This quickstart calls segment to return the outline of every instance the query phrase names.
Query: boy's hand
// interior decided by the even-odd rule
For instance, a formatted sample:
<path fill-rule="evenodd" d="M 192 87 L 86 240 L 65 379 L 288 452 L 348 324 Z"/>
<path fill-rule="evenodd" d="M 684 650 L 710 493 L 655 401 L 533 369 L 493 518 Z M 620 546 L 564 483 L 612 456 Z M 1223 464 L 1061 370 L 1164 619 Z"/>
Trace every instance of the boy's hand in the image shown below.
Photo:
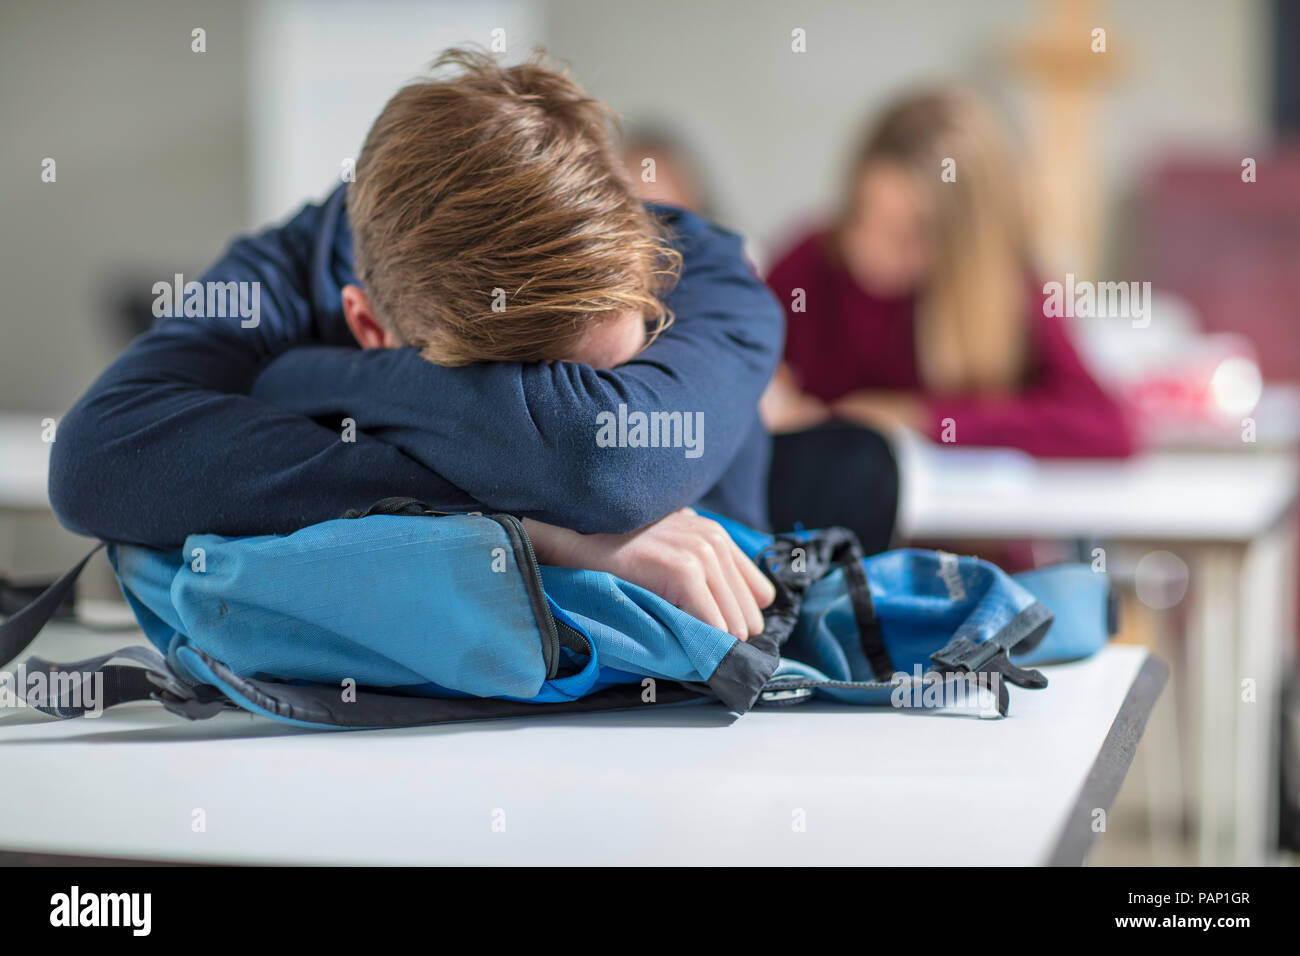
<path fill-rule="evenodd" d="M 632 533 L 585 535 L 528 519 L 524 522 L 540 561 L 547 564 L 608 572 L 651 591 L 690 614 L 742 640 L 761 633 L 764 625 L 761 608 L 768 606 L 776 595 L 772 584 L 731 539 L 721 525 L 686 508 Z"/>

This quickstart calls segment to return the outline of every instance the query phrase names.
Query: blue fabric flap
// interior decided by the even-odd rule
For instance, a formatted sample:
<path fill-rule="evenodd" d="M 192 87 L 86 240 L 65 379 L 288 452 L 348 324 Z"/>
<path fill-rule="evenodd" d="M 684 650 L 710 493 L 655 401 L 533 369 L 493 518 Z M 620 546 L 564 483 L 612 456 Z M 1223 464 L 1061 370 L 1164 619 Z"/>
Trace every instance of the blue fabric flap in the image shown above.
<path fill-rule="evenodd" d="M 349 678 L 366 687 L 415 687 L 426 685 L 471 695 L 533 697 L 542 690 L 547 670 L 541 632 L 508 535 L 496 521 L 476 516 L 417 517 L 376 515 L 363 519 L 342 519 L 314 525 L 290 535 L 229 539 L 213 535 L 192 535 L 179 554 L 119 546 L 116 564 L 134 606 L 147 610 L 141 621 L 156 645 L 176 631 L 241 676 L 338 684 Z"/>

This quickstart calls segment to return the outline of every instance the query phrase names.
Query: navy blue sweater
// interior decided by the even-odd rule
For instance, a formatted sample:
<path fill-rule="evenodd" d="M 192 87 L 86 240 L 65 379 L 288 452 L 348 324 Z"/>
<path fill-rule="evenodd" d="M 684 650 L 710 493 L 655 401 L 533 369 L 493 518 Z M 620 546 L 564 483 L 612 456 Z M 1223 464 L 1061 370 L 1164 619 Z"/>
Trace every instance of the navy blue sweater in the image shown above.
<path fill-rule="evenodd" d="M 459 368 L 434 367 L 411 349 L 362 351 L 355 344 L 343 318 L 339 291 L 355 277 L 342 187 L 320 205 L 309 205 L 282 227 L 236 241 L 200 282 L 260 282 L 260 323 L 243 329 L 238 318 L 165 317 L 138 339 L 105 371 L 60 423 L 51 456 L 49 496 L 58 518 L 75 533 L 168 548 L 196 531 L 233 535 L 287 532 L 391 495 L 415 496 L 445 510 L 505 511 L 586 532 L 626 532 L 683 506 L 697 504 L 753 525 L 764 526 L 769 442 L 756 414 L 756 402 L 779 359 L 782 310 L 743 258 L 740 238 L 684 211 L 659 207 L 685 260 L 681 280 L 667 298 L 677 322 L 632 362 L 608 371 L 572 363 L 489 363 Z M 621 404 L 630 411 L 704 412 L 703 453 L 692 459 L 679 447 L 600 447 L 596 416 Z M 341 440 L 340 418 L 355 420 L 355 441 Z"/>

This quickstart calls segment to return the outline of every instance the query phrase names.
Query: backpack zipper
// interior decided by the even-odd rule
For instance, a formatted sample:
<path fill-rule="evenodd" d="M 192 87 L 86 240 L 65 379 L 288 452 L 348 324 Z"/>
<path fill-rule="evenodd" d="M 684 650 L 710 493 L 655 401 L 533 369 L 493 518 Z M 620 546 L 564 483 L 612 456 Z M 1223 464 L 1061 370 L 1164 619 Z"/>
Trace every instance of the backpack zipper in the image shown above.
<path fill-rule="evenodd" d="M 544 660 L 547 680 L 555 677 L 559 670 L 561 644 L 591 652 L 590 644 L 582 634 L 566 624 L 556 621 L 550 610 L 545 594 L 538 561 L 534 549 L 521 520 L 510 514 L 492 514 L 491 518 L 502 525 L 511 541 L 517 562 L 524 571 L 524 579 L 536 619 L 542 632 Z M 561 629 L 568 640 L 561 640 Z"/>
<path fill-rule="evenodd" d="M 543 654 L 547 680 L 554 678 L 559 671 L 561 645 L 589 655 L 593 650 L 587 638 L 573 627 L 555 620 L 544 592 L 539 565 L 534 549 L 521 520 L 510 514 L 498 513 L 485 516 L 501 525 L 507 534 L 518 564 L 525 570 L 524 579 L 536 620 L 543 639 Z M 432 508 L 426 503 L 413 498 L 395 497 L 382 500 L 361 511 L 350 510 L 344 513 L 343 518 L 360 518 L 375 514 L 399 515 L 404 514 L 415 514 L 432 517 L 454 516 L 465 517 L 485 517 L 482 512 L 452 512 Z"/>

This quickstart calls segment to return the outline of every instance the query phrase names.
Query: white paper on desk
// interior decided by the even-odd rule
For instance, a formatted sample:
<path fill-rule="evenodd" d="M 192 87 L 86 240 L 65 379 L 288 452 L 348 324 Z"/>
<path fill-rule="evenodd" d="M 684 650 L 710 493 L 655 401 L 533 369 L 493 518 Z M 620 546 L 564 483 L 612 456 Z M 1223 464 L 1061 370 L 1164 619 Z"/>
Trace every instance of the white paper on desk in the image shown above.
<path fill-rule="evenodd" d="M 915 432 L 903 430 L 895 434 L 895 448 L 898 455 L 900 469 L 908 482 L 929 485 L 958 486 L 967 491 L 983 488 L 1005 490 L 1010 486 L 1029 485 L 1035 478 L 1038 466 L 1036 460 L 1020 449 L 948 445 L 934 443 Z"/>

